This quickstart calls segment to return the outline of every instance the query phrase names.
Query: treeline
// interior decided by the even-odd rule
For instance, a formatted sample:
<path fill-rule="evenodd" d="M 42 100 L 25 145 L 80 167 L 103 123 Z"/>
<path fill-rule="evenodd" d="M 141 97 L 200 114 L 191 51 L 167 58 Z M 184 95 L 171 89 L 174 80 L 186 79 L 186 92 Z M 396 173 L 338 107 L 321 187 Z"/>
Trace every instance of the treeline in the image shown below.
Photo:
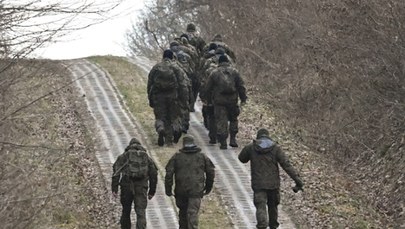
<path fill-rule="evenodd" d="M 328 157 L 334 158 L 334 164 L 368 194 L 365 198 L 380 212 L 398 223 L 403 222 L 405 197 L 399 193 L 405 193 L 404 183 L 405 160 L 404 156 L 405 128 L 405 2 L 400 0 L 349 0 L 341 1 L 327 0 L 317 1 L 277 0 L 225 1 L 203 0 L 156 0 L 148 2 L 148 7 L 139 21 L 128 34 L 129 47 L 133 55 L 140 53 L 152 58 L 178 34 L 183 32 L 187 23 L 194 22 L 205 39 L 209 40 L 217 33 L 222 34 L 226 43 L 235 51 L 239 68 L 251 87 L 258 88 L 261 101 L 271 105 L 305 143 Z"/>

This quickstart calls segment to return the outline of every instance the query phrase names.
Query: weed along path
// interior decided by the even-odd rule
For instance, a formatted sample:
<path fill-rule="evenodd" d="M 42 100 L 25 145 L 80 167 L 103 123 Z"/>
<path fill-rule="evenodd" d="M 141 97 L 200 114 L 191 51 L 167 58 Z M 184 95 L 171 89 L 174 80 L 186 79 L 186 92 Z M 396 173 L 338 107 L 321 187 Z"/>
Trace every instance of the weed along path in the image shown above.
<path fill-rule="evenodd" d="M 144 137 L 141 134 L 141 129 L 137 123 L 121 104 L 117 92 L 108 75 L 101 69 L 87 60 L 81 59 L 64 62 L 71 72 L 74 79 L 81 78 L 75 82 L 80 94 L 86 102 L 88 109 L 93 116 L 99 132 L 99 136 L 102 138 L 103 146 L 100 146 L 97 155 L 98 160 L 104 176 L 108 184 L 110 183 L 112 169 L 112 165 L 117 157 L 122 153 L 132 137 L 137 137 L 145 145 Z M 147 212 L 148 228 L 165 228 L 174 229 L 178 227 L 177 213 L 170 199 L 165 196 L 164 187 L 162 180 L 158 182 L 157 192 L 154 198 L 148 204 Z M 134 222 L 135 215 L 131 216 Z"/>

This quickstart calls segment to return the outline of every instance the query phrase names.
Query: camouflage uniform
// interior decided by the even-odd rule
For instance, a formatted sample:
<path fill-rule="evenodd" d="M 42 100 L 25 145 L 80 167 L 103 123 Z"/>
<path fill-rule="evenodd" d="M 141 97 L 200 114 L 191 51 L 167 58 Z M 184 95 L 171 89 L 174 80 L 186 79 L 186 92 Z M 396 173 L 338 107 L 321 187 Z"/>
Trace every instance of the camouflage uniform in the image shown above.
<path fill-rule="evenodd" d="M 244 86 L 244 82 L 237 69 L 231 66 L 226 56 L 220 56 L 218 68 L 214 70 L 209 77 L 206 88 L 208 103 L 214 105 L 214 112 L 217 130 L 217 138 L 221 144 L 220 149 L 227 149 L 226 141 L 228 134 L 228 120 L 229 122 L 230 145 L 233 147 L 237 147 L 236 139 L 236 135 L 238 131 L 238 115 L 241 113 L 238 105 L 238 97 L 241 101 L 241 103 L 245 103 L 247 99 L 246 90 Z M 231 93 L 223 93 L 223 89 L 219 83 L 226 72 L 231 77 L 234 83 L 235 92 Z"/>
<path fill-rule="evenodd" d="M 212 40 L 211 41 L 211 42 L 206 45 L 205 46 L 203 49 L 203 53 L 206 53 L 209 49 L 209 47 L 213 44 L 217 45 L 217 47 L 222 47 L 225 51 L 225 53 L 233 60 L 231 61 L 236 61 L 236 57 L 234 53 L 228 45 L 224 42 L 223 41 L 222 37 L 220 34 L 216 34 Z"/>
<path fill-rule="evenodd" d="M 173 58 L 173 52 L 170 50 L 165 50 L 163 61 L 155 65 L 151 70 L 148 77 L 147 91 L 150 106 L 153 108 L 155 116 L 155 127 L 159 137 L 158 144 L 162 146 L 165 140 L 168 145 L 171 144 L 174 136 L 174 141 L 176 144 L 179 138 L 180 138 L 182 129 L 181 121 L 182 119 L 180 106 L 181 106 L 180 102 L 188 101 L 188 93 L 187 86 L 184 81 L 184 73 L 177 65 L 172 62 Z M 161 72 L 157 70 L 161 67 L 159 66 L 170 66 L 171 70 L 174 74 L 177 82 L 174 88 L 170 90 L 160 90 L 154 85 L 158 77 L 161 77 Z"/>
<path fill-rule="evenodd" d="M 191 70 L 189 63 L 187 60 L 189 56 L 181 50 L 176 53 L 177 59 L 178 60 L 174 62 L 183 72 L 183 74 L 181 74 L 180 80 L 183 86 L 184 84 L 186 88 L 186 94 L 187 94 L 184 101 L 179 101 L 180 106 L 181 120 L 182 132 L 186 134 L 189 128 L 190 114 L 191 107 L 194 102 L 192 89 L 191 81 L 188 76 L 190 74 Z"/>
<path fill-rule="evenodd" d="M 205 154 L 201 153 L 201 149 L 195 145 L 192 136 L 185 136 L 183 139 L 183 148 L 179 150 L 179 152 L 173 155 L 166 166 L 165 186 L 166 196 L 172 196 L 173 177 L 175 177 L 175 187 L 174 192 L 177 206 L 179 209 L 179 229 L 198 229 L 198 215 L 202 197 L 207 194 L 212 190 L 215 174 L 215 167 L 210 159 Z"/>
<path fill-rule="evenodd" d="M 113 165 L 112 188 L 112 193 L 118 193 L 118 187 L 121 187 L 120 201 L 122 205 L 122 213 L 120 222 L 122 229 L 127 229 L 131 228 L 131 223 L 130 216 L 132 203 L 134 203 L 134 208 L 137 216 L 136 225 L 137 229 L 146 229 L 146 218 L 147 196 L 153 197 L 156 191 L 157 179 L 157 168 L 152 159 L 148 155 L 148 176 L 141 180 L 132 180 L 124 173 L 127 160 L 125 153 L 122 153 L 117 159 Z M 124 151 L 143 149 L 141 150 L 147 152 L 141 145 L 139 141 L 135 138 L 132 138 L 129 145 Z M 149 185 L 149 191 L 147 190 Z"/>
<path fill-rule="evenodd" d="M 296 183 L 297 187 L 302 188 L 303 183 L 297 172 L 289 162 L 288 158 L 279 146 L 271 140 L 267 130 L 262 129 L 257 132 L 257 139 L 243 148 L 238 157 L 242 163 L 246 163 L 250 161 L 251 165 L 251 183 L 254 194 L 254 204 L 256 208 L 257 228 L 264 229 L 270 226 L 270 229 L 276 229 L 279 225 L 277 220 L 278 214 L 277 206 L 280 202 L 280 189 L 279 164 Z"/>
<path fill-rule="evenodd" d="M 200 37 L 197 33 L 196 30 L 196 26 L 193 24 L 191 23 L 187 25 L 186 32 L 185 34 L 187 34 L 190 44 L 194 46 L 195 47 L 197 51 L 199 56 L 201 56 L 203 52 L 203 50 L 206 45 L 206 44 L 205 40 Z"/>

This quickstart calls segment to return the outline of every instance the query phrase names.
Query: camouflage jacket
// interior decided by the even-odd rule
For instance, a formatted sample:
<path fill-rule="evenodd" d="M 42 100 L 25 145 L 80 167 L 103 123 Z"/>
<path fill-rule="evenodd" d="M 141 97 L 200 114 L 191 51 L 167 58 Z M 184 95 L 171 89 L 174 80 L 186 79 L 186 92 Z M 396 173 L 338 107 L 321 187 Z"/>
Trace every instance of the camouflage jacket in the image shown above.
<path fill-rule="evenodd" d="M 205 154 L 201 153 L 201 149 L 197 147 L 193 148 L 184 148 L 179 150 L 179 152 L 173 155 L 166 166 L 165 186 L 166 190 L 171 190 L 173 185 L 173 176 L 175 179 L 175 195 L 189 197 L 203 197 L 204 187 L 212 187 L 214 181 L 215 173 L 215 167 L 212 162 Z"/>
<path fill-rule="evenodd" d="M 187 101 L 188 99 L 188 95 L 187 86 L 184 81 L 184 71 L 176 64 L 171 60 L 167 58 L 163 58 L 162 62 L 158 63 L 153 67 L 149 73 L 148 78 L 147 88 L 148 98 L 151 101 L 155 100 L 155 97 L 167 97 L 175 99 L 183 100 Z M 156 89 L 155 90 L 154 84 L 157 77 L 159 77 L 159 70 L 158 72 L 159 65 L 166 64 L 170 63 L 171 67 L 171 68 L 176 76 L 177 82 L 177 90 L 169 91 L 160 91 Z"/>
<path fill-rule="evenodd" d="M 125 174 L 124 170 L 127 162 L 127 158 L 124 151 L 121 155 L 120 154 L 113 165 L 113 171 L 112 182 L 111 187 L 113 192 L 118 192 L 118 185 L 123 189 L 131 189 L 132 185 L 148 187 L 148 183 L 149 185 L 149 194 L 154 195 L 156 191 L 157 181 L 157 169 L 156 165 L 152 159 L 148 156 L 149 161 L 148 170 L 148 175 L 145 179 L 141 180 L 134 181 L 129 179 Z M 140 144 L 129 145 L 125 150 L 126 151 L 134 149 L 139 149 L 139 147 L 144 148 Z"/>
<path fill-rule="evenodd" d="M 237 69 L 231 66 L 229 62 L 219 63 L 218 68 L 214 69 L 208 78 L 205 88 L 207 102 L 210 104 L 222 105 L 233 104 L 238 104 L 238 98 L 243 102 L 247 101 L 246 89 L 244 85 L 244 82 Z M 224 71 L 229 72 L 232 78 L 235 83 L 236 92 L 231 94 L 221 94 L 222 89 L 218 82 L 220 77 L 223 77 Z"/>
<path fill-rule="evenodd" d="M 243 148 L 238 157 L 241 162 L 244 163 L 251 162 L 251 174 L 252 188 L 253 190 L 270 189 L 279 189 L 280 185 L 279 164 L 293 180 L 298 184 L 302 186 L 303 184 L 297 172 L 290 163 L 286 155 L 279 146 L 275 144 L 272 140 L 266 137 L 262 137 L 254 141 Z"/>

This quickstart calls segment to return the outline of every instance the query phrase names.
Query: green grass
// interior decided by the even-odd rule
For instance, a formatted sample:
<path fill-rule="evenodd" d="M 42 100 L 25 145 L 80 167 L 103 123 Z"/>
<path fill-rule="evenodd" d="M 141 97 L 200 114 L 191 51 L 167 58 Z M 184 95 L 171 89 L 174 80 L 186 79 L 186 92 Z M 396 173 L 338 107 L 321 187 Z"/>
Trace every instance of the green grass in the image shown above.
<path fill-rule="evenodd" d="M 178 145 L 171 147 L 157 147 L 157 136 L 154 127 L 154 116 L 153 111 L 148 104 L 146 88 L 147 78 L 143 70 L 120 57 L 106 56 L 107 57 L 99 56 L 95 57 L 90 57 L 89 59 L 100 66 L 110 74 L 115 83 L 130 111 L 136 118 L 141 125 L 147 135 L 148 143 L 151 147 L 150 148 L 157 157 L 156 159 L 160 165 L 165 166 L 170 158 L 178 149 Z M 212 194 L 203 198 L 202 206 L 200 210 L 200 229 L 206 229 L 219 228 L 223 229 L 232 228 L 227 213 L 221 204 L 218 196 Z M 161 172 L 165 168 L 160 168 Z"/>

